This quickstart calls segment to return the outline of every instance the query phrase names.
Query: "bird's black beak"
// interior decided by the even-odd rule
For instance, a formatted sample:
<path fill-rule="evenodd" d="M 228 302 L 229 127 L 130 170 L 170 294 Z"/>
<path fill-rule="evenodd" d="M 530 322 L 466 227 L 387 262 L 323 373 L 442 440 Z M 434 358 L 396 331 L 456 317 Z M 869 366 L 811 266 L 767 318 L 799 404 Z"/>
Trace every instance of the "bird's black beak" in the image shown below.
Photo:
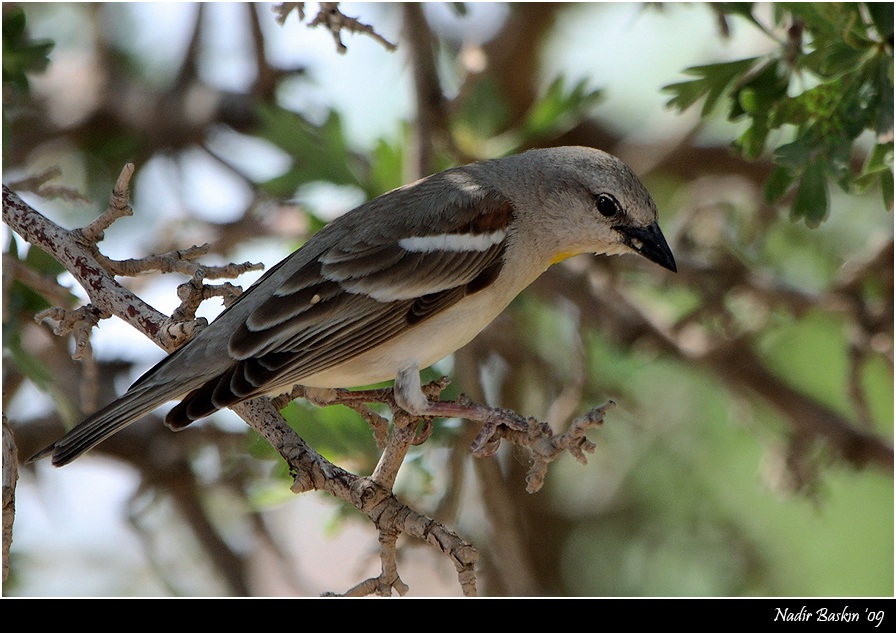
<path fill-rule="evenodd" d="M 674 272 L 677 270 L 674 257 L 657 223 L 655 222 L 647 227 L 618 226 L 612 227 L 623 236 L 623 243 L 639 254 L 659 265 Z"/>

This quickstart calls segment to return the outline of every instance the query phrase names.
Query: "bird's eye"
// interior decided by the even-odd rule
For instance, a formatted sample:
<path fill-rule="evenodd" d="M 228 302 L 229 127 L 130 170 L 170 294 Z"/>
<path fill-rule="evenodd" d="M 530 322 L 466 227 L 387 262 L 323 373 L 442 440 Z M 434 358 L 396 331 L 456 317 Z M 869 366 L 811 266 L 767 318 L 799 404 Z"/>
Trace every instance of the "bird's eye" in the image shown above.
<path fill-rule="evenodd" d="M 595 194 L 595 204 L 600 214 L 606 217 L 612 217 L 620 213 L 621 208 L 617 200 L 612 195 L 604 193 Z"/>

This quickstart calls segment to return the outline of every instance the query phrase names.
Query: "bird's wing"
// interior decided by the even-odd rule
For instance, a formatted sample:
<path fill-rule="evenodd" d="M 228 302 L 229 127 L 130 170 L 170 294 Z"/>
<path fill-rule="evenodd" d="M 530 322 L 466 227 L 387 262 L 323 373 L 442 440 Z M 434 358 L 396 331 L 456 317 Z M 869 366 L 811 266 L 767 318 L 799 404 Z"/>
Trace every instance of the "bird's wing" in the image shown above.
<path fill-rule="evenodd" d="M 514 211 L 510 200 L 491 190 L 480 197 L 457 196 L 445 203 L 455 205 L 446 213 L 429 215 L 438 220 L 434 225 L 393 227 L 389 235 L 342 236 L 287 276 L 270 296 L 256 306 L 237 326 L 229 340 L 229 354 L 236 363 L 186 396 L 168 415 L 166 422 L 176 429 L 217 410 L 256 395 L 301 382 L 302 378 L 335 366 L 386 341 L 455 304 L 466 295 L 484 289 L 496 279 L 502 267 L 507 233 Z"/>

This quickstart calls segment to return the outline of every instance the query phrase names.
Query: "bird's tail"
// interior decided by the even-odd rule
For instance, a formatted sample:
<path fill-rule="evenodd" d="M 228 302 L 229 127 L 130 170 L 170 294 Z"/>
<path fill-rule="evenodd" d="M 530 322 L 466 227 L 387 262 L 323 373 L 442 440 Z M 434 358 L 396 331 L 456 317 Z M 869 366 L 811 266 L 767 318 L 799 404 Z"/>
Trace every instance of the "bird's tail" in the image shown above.
<path fill-rule="evenodd" d="M 163 384 L 138 384 L 133 387 L 120 398 L 93 414 L 71 430 L 56 442 L 40 451 L 28 459 L 28 464 L 52 454 L 52 463 L 56 466 L 62 466 L 72 461 L 104 440 L 145 415 L 172 398 L 171 390 Z"/>

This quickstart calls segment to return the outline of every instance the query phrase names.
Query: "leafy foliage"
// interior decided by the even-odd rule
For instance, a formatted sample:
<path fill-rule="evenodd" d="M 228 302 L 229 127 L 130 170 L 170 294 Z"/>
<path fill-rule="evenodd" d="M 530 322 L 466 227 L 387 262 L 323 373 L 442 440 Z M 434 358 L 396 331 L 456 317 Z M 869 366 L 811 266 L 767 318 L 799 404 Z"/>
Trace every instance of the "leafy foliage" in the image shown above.
<path fill-rule="evenodd" d="M 605 95 L 601 89 L 590 88 L 588 79 L 579 80 L 570 89 L 564 76 L 557 76 L 531 105 L 522 121 L 515 125 L 509 124 L 506 104 L 493 79 L 487 77 L 476 82 L 461 106 L 453 124 L 455 142 L 470 155 L 483 158 L 512 154 L 534 144 L 558 137 L 590 117 Z"/>
<path fill-rule="evenodd" d="M 2 27 L 2 78 L 5 93 L 8 85 L 12 88 L 10 98 L 4 97 L 4 104 L 2 120 L 3 130 L 3 145 L 4 159 L 8 154 L 10 131 L 10 110 L 7 104 L 17 96 L 26 96 L 31 92 L 27 74 L 43 72 L 50 62 L 49 55 L 54 46 L 54 42 L 47 40 L 31 41 L 26 28 L 26 16 L 22 8 L 14 8 L 4 12 Z"/>
<path fill-rule="evenodd" d="M 26 30 L 26 17 L 24 12 L 20 7 L 4 13 L 2 29 L 2 78 L 4 83 L 9 83 L 22 93 L 26 93 L 30 90 L 27 74 L 42 72 L 46 69 L 50 61 L 49 55 L 54 46 L 54 42 L 47 40 L 31 40 Z"/>
<path fill-rule="evenodd" d="M 257 134 L 278 146 L 293 158 L 292 168 L 265 184 L 270 192 L 276 195 L 290 195 L 302 184 L 317 181 L 325 181 L 340 185 L 359 185 L 358 175 L 352 169 L 353 162 L 345 136 L 340 115 L 331 110 L 323 124 L 317 126 L 298 114 L 274 105 L 263 104 L 257 109 L 260 122 Z"/>
<path fill-rule="evenodd" d="M 32 320 L 35 314 L 53 306 L 44 296 L 19 280 L 15 280 L 10 284 L 4 306 L 4 317 L 2 327 L 2 336 L 4 360 L 9 359 L 18 371 L 51 397 L 60 415 L 67 423 L 72 424 L 78 419 L 79 413 L 76 406 L 67 399 L 57 383 L 56 377 L 41 357 L 35 355 L 28 350 L 24 344 L 22 335 L 24 324 Z M 22 256 L 11 233 L 4 252 L 4 258 L 15 259 L 19 264 L 49 279 L 63 272 L 63 266 L 40 248 L 29 248 Z M 64 297 L 70 306 L 76 305 L 76 297 L 70 294 Z"/>
<path fill-rule="evenodd" d="M 791 217 L 816 227 L 829 213 L 828 181 L 833 181 L 846 191 L 858 193 L 879 186 L 886 208 L 893 209 L 893 5 L 889 3 L 778 3 L 774 10 L 774 31 L 787 33 L 770 55 L 694 67 L 683 71 L 697 78 L 669 85 L 663 89 L 672 96 L 667 105 L 683 111 L 703 98 L 704 117 L 721 101 L 728 104 L 727 120 L 748 122 L 747 128 L 733 145 L 746 158 L 756 159 L 771 149 L 776 166 L 766 182 L 765 195 L 768 202 L 790 201 Z M 751 24 L 763 28 L 752 12 L 751 3 L 722 3 L 715 8 L 725 14 L 746 17 Z M 855 145 L 867 143 L 871 138 L 874 146 L 863 166 L 854 165 Z"/>
<path fill-rule="evenodd" d="M 534 103 L 527 116 L 523 129 L 524 136 L 527 140 L 557 136 L 571 128 L 582 119 L 587 118 L 603 98 L 601 89 L 588 89 L 588 79 L 582 79 L 573 86 L 571 90 L 567 91 L 565 77 L 559 76 L 550 85 L 540 100 Z"/>

